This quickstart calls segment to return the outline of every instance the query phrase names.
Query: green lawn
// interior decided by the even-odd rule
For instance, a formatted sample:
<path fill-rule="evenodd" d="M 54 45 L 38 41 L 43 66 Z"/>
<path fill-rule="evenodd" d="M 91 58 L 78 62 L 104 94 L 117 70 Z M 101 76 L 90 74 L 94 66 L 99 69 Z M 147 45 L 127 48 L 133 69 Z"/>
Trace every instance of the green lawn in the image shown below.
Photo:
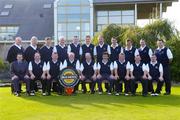
<path fill-rule="evenodd" d="M 39 95 L 32 97 L 30 97 L 23 95 L 20 97 L 16 97 L 10 94 L 10 88 L 6 87 L 7 88 L 0 88 L 0 120 L 180 120 L 180 87 L 177 86 L 172 88 L 172 96 L 166 96 L 160 95 L 162 96 L 155 97 L 147 96 L 149 97 L 136 96 L 134 97 L 130 96 L 126 97 L 122 95 L 121 96 L 107 95 L 106 94 L 102 95 L 94 94 L 96 95 L 84 94 L 79 94 L 76 96 L 58 96 L 54 94 L 51 96 L 43 96 Z"/>

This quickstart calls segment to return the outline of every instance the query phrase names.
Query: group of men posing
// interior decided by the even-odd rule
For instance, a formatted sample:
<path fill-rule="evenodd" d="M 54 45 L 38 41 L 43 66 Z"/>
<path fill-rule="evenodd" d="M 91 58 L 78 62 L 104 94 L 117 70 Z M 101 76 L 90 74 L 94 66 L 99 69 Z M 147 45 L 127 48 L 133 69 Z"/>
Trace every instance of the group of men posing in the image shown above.
<path fill-rule="evenodd" d="M 58 93 L 58 94 L 62 94 L 64 89 L 58 81 L 58 76 L 61 70 L 65 68 L 72 68 L 77 70 L 79 75 L 80 83 L 75 86 L 74 91 L 74 95 L 78 90 L 79 84 L 82 84 L 82 92 L 85 93 L 87 92 L 86 83 L 89 83 L 90 91 L 91 94 L 94 94 L 96 90 L 96 83 L 98 86 L 98 93 L 101 94 L 103 93 L 102 82 L 105 82 L 105 86 L 106 92 L 110 95 L 114 93 L 118 96 L 123 93 L 125 96 L 132 95 L 136 95 L 136 91 L 138 87 L 138 83 L 142 83 L 142 95 L 147 96 L 149 92 L 153 96 L 157 96 L 161 93 L 162 89 L 163 83 L 165 83 L 165 91 L 164 95 L 171 95 L 170 64 L 173 58 L 172 52 L 169 48 L 165 47 L 163 40 L 157 40 L 157 47 L 154 51 L 147 46 L 145 40 L 141 39 L 140 42 L 140 46 L 138 49 L 134 47 L 131 39 L 127 39 L 125 47 L 118 44 L 116 38 L 111 38 L 111 45 L 104 43 L 104 39 L 101 34 L 98 38 L 98 45 L 96 46 L 91 43 L 91 37 L 86 35 L 85 44 L 80 45 L 79 41 L 78 36 L 74 36 L 71 45 L 66 45 L 64 37 L 60 37 L 58 45 L 55 45 L 53 48 L 51 45 L 52 40 L 49 37 L 45 38 L 45 43 L 40 49 L 37 47 L 38 41 L 37 37 L 33 36 L 30 41 L 30 45 L 24 50 L 21 44 L 22 39 L 20 37 L 16 37 L 15 42 L 9 50 L 8 52 L 7 59 L 11 65 L 12 81 L 15 95 L 20 97 L 21 90 L 21 86 L 20 81 L 24 81 L 26 84 L 26 91 L 27 95 L 32 95 L 33 97 L 38 90 L 36 81 L 40 79 L 42 86 L 42 95 L 51 95 L 52 89 Z M 153 83 L 153 82 L 157 82 L 156 90 Z"/>

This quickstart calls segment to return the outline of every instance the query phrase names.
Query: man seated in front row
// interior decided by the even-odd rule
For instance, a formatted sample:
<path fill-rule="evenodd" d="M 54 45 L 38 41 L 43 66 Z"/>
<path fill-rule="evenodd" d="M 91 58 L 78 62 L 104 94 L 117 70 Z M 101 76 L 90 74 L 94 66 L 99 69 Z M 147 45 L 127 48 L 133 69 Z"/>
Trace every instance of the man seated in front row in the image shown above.
<path fill-rule="evenodd" d="M 115 86 L 116 94 L 114 95 L 118 96 L 120 92 L 121 93 L 123 89 L 123 81 L 124 83 L 125 89 L 124 94 L 125 92 L 125 96 L 129 95 L 130 89 L 130 71 L 131 67 L 130 62 L 125 60 L 125 55 L 124 53 L 120 53 L 119 56 L 119 60 L 118 60 L 114 62 L 115 76 Z"/>
<path fill-rule="evenodd" d="M 54 53 L 56 52 L 52 53 L 52 60 L 47 63 L 47 93 L 48 91 L 47 95 L 51 95 L 51 89 L 52 81 L 55 80 L 54 82 L 55 86 L 54 86 L 57 91 L 59 95 L 61 95 L 63 91 L 63 86 L 59 83 L 58 78 L 60 71 L 61 70 L 63 69 L 62 64 L 60 61 L 59 59 L 58 61 L 58 53 Z"/>
<path fill-rule="evenodd" d="M 96 76 L 96 64 L 92 59 L 92 57 L 90 53 L 86 53 L 85 56 L 85 61 L 82 61 L 81 68 L 81 74 L 80 78 L 82 82 L 82 85 L 83 93 L 86 93 L 87 92 L 86 83 L 88 79 L 90 83 L 89 84 L 91 92 L 91 94 L 93 94 L 96 92 L 94 91 Z"/>
<path fill-rule="evenodd" d="M 161 89 L 163 85 L 164 80 L 163 77 L 163 67 L 161 63 L 157 62 L 157 58 L 155 54 L 154 53 L 151 57 L 151 62 L 147 64 L 148 74 L 148 81 L 149 91 L 150 91 L 152 96 L 158 96 L 160 93 Z M 155 91 L 154 90 L 153 86 L 153 82 L 157 82 L 157 87 Z"/>
<path fill-rule="evenodd" d="M 69 52 L 68 55 L 68 59 L 64 61 L 63 68 L 69 68 L 76 69 L 80 75 L 80 63 L 78 59 L 75 59 L 75 54 L 73 52 Z M 74 93 L 75 95 L 78 90 L 79 82 L 74 88 L 73 95 Z"/>
<path fill-rule="evenodd" d="M 34 61 L 31 61 L 29 64 L 29 68 L 28 68 L 29 70 L 31 82 L 31 91 L 30 95 L 34 96 L 35 94 L 36 81 L 39 80 L 41 81 L 42 87 L 42 95 L 45 96 L 46 94 L 46 63 L 42 61 L 41 62 L 41 58 L 40 53 L 36 52 L 34 56 Z"/>
<path fill-rule="evenodd" d="M 140 55 L 136 55 L 138 56 L 135 56 L 135 63 L 131 65 L 131 71 L 130 69 L 131 79 L 131 92 L 133 96 L 136 94 L 136 90 L 137 88 L 136 86 L 137 82 L 141 82 L 142 86 L 142 94 L 143 96 L 147 96 L 148 92 L 148 82 L 147 73 L 147 69 L 145 64 L 141 62 L 141 58 Z"/>
<path fill-rule="evenodd" d="M 103 90 L 102 89 L 102 82 L 103 80 L 107 80 L 109 84 L 108 89 L 108 91 L 107 91 L 109 95 L 111 94 L 114 80 L 113 71 L 114 67 L 113 69 L 113 63 L 109 60 L 109 56 L 107 52 L 104 52 L 102 56 L 102 61 L 98 62 L 97 69 L 97 74 L 98 72 L 97 78 L 98 86 L 99 94 L 102 94 Z"/>
<path fill-rule="evenodd" d="M 22 53 L 18 53 L 16 58 L 18 59 L 12 63 L 11 67 L 12 81 L 14 89 L 14 93 L 16 96 L 20 96 L 20 90 L 19 92 L 20 88 L 19 90 L 20 79 L 21 80 L 26 83 L 26 91 L 28 96 L 30 93 L 30 80 L 28 74 L 28 63 L 24 61 L 23 62 L 23 57 Z"/>

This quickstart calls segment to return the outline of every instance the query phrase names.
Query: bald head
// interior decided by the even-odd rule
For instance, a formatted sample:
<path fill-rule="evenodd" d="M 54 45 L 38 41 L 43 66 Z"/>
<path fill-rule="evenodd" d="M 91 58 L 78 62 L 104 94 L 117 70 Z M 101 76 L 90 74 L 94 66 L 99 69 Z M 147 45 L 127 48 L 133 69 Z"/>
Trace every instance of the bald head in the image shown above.
<path fill-rule="evenodd" d="M 65 45 L 65 40 L 64 36 L 60 36 L 59 41 L 60 46 L 61 45 Z"/>
<path fill-rule="evenodd" d="M 16 37 L 15 40 L 15 44 L 20 45 L 21 45 L 22 41 L 22 38 L 20 37 Z"/>
<path fill-rule="evenodd" d="M 38 38 L 35 36 L 33 36 L 30 41 L 33 46 L 36 46 L 38 42 Z"/>
<path fill-rule="evenodd" d="M 75 54 L 73 52 L 69 52 L 68 55 L 69 60 L 72 61 L 75 59 Z"/>

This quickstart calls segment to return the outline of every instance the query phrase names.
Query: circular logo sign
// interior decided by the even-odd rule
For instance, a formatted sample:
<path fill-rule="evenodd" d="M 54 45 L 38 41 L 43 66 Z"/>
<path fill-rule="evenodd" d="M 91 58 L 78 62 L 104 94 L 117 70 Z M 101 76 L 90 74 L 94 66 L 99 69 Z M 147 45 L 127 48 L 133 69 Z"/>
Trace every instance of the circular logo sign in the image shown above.
<path fill-rule="evenodd" d="M 73 87 L 78 84 L 79 80 L 79 76 L 77 70 L 69 68 L 66 68 L 62 70 L 59 76 L 59 81 L 62 86 L 66 88 L 69 87 Z"/>

